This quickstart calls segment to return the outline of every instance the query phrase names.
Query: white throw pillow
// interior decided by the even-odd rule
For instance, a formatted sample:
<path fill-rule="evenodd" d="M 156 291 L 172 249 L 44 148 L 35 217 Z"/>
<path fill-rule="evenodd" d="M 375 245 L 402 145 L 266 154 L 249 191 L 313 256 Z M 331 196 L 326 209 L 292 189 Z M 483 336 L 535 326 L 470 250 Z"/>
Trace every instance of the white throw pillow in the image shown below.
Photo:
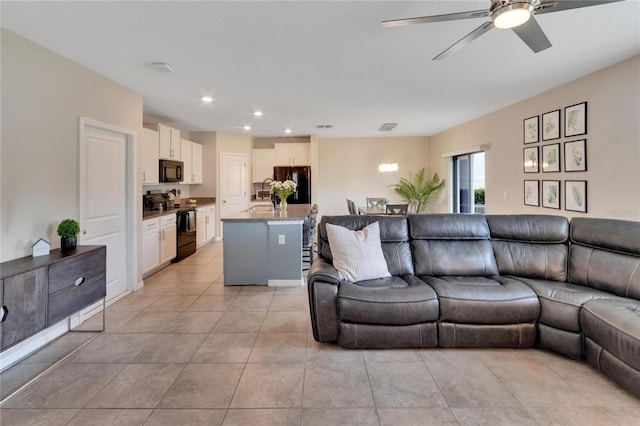
<path fill-rule="evenodd" d="M 375 222 L 359 231 L 353 231 L 343 227 L 330 224 L 326 224 L 327 235 L 333 258 L 333 264 L 339 274 L 340 279 L 355 282 L 392 276 L 388 270 L 381 246 L 379 227 L 379 222 Z"/>

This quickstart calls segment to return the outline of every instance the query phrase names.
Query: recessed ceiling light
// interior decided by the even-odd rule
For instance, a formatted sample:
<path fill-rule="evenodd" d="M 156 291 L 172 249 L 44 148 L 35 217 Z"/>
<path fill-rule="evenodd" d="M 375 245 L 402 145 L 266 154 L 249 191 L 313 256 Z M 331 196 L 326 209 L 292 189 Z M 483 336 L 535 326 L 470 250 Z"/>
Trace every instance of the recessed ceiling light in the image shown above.
<path fill-rule="evenodd" d="M 251 130 L 251 126 L 247 125 L 245 125 L 244 127 L 243 125 L 243 130 L 247 131 Z"/>
<path fill-rule="evenodd" d="M 152 63 L 148 65 L 149 67 L 158 72 L 163 73 L 173 73 L 174 71 L 173 67 L 167 63 L 159 62 L 155 62 L 157 63 Z"/>
<path fill-rule="evenodd" d="M 292 132 L 292 130 L 288 128 L 283 131 L 287 134 L 291 134 Z"/>
<path fill-rule="evenodd" d="M 212 102 L 214 99 L 212 97 L 208 96 L 203 96 L 201 99 L 203 102 L 208 103 Z"/>
<path fill-rule="evenodd" d="M 261 111 L 254 111 L 253 115 L 257 117 L 261 117 L 263 114 L 263 112 Z"/>

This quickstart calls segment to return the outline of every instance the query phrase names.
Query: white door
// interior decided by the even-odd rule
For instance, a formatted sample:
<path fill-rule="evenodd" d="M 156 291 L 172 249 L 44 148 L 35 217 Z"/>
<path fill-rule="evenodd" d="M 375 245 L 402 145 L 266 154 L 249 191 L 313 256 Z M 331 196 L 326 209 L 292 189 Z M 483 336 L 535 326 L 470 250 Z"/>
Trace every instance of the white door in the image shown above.
<path fill-rule="evenodd" d="M 80 190 L 80 218 L 81 230 L 80 243 L 86 245 L 107 245 L 107 300 L 127 291 L 126 280 L 126 225 L 127 139 L 127 134 L 84 122 L 81 125 L 79 186 Z"/>
<path fill-rule="evenodd" d="M 221 205 L 220 210 L 220 214 L 222 218 L 229 216 L 244 210 L 247 208 L 247 171 L 246 164 L 247 158 L 246 154 L 236 153 L 221 153 L 220 177 Z"/>

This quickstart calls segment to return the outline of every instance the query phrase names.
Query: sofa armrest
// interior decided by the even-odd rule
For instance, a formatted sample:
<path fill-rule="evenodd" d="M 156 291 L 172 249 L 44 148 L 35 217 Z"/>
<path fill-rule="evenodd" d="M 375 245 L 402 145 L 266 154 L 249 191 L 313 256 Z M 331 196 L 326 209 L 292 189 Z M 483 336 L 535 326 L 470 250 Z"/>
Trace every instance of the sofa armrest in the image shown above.
<path fill-rule="evenodd" d="M 338 273 L 331 263 L 320 257 L 315 259 L 310 268 L 308 276 L 308 288 L 309 300 L 312 328 L 315 340 L 319 342 L 332 342 L 337 340 L 339 332 L 339 320 L 337 308 L 337 297 L 340 284 Z"/>
<path fill-rule="evenodd" d="M 337 271 L 331 263 L 326 260 L 319 257 L 314 260 L 309 270 L 308 277 L 308 282 L 310 287 L 315 281 L 320 281 L 336 285 L 340 285 L 340 279 Z"/>

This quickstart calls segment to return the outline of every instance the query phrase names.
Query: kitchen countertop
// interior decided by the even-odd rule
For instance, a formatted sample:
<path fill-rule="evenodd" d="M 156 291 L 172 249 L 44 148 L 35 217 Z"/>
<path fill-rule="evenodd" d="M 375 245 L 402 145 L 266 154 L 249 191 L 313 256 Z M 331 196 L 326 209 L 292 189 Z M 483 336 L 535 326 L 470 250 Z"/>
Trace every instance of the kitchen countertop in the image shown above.
<path fill-rule="evenodd" d="M 215 204 L 217 198 L 213 197 L 188 197 L 183 199 L 179 207 L 173 207 L 166 210 L 153 210 L 143 211 L 143 220 L 148 219 L 159 217 L 170 214 L 174 214 L 180 211 L 187 209 L 192 209 L 209 205 Z M 196 200 L 195 204 L 189 202 L 189 200 Z"/>
<path fill-rule="evenodd" d="M 247 210 L 242 212 L 237 213 L 229 217 L 221 218 L 221 221 L 237 222 L 244 221 L 300 221 L 305 219 L 310 213 L 312 206 L 311 204 L 288 204 L 287 210 L 283 213 L 277 208 L 270 212 L 260 212 L 262 211 L 251 212 Z"/>

